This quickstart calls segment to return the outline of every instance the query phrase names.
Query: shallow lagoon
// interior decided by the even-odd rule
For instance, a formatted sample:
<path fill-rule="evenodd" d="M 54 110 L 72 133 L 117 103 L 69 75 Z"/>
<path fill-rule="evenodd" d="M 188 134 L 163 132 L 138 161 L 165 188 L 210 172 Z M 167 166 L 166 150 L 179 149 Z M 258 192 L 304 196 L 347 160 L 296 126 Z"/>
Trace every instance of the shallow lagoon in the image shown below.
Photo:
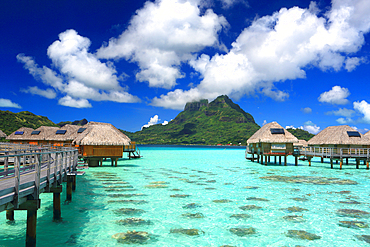
<path fill-rule="evenodd" d="M 120 160 L 117 167 L 110 167 L 110 161 L 104 162 L 104 167 L 89 168 L 83 177 L 78 177 L 77 188 L 73 195 L 73 201 L 62 205 L 63 222 L 52 222 L 52 194 L 41 194 L 41 207 L 38 211 L 37 246 L 50 246 L 51 242 L 56 246 L 126 246 L 111 236 L 129 231 L 144 231 L 148 233 L 148 239 L 144 242 L 146 246 L 298 246 L 367 246 L 366 238 L 360 235 L 370 235 L 370 214 L 369 200 L 370 196 L 370 172 L 362 166 L 358 171 L 354 165 L 331 169 L 329 163 L 322 164 L 314 159 L 310 168 L 306 161 L 300 161 L 298 166 L 294 166 L 294 159 L 290 157 L 287 166 L 274 165 L 264 166 L 244 159 L 244 149 L 185 147 L 140 147 L 144 158 L 135 160 Z M 0 246 L 25 246 L 26 212 L 16 211 L 14 224 L 6 223 L 5 212 L 0 213 Z M 291 181 L 293 176 L 300 176 L 298 180 Z M 329 181 L 344 181 L 335 184 Z"/>

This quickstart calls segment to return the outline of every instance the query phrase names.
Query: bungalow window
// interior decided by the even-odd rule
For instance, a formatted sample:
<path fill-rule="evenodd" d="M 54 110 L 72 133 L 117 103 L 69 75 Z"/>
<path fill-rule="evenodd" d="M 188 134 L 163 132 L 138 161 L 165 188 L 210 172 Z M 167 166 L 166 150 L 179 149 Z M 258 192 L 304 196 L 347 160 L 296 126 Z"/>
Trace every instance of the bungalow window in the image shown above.
<path fill-rule="evenodd" d="M 15 135 L 23 135 L 24 133 L 24 131 L 17 131 L 16 130 Z"/>
<path fill-rule="evenodd" d="M 347 131 L 348 136 L 351 137 L 361 137 L 360 133 L 357 131 Z"/>
<path fill-rule="evenodd" d="M 270 129 L 271 133 L 272 134 L 285 134 L 284 129 L 282 128 L 272 128 Z"/>
<path fill-rule="evenodd" d="M 41 131 L 32 131 L 31 135 L 39 135 Z"/>

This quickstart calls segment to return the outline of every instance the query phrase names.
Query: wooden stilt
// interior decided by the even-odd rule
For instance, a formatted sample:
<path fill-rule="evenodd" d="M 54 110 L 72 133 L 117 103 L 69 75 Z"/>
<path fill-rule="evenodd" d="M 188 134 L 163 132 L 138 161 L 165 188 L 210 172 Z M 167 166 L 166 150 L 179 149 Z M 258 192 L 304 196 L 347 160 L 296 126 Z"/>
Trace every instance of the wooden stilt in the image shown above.
<path fill-rule="evenodd" d="M 73 180 L 72 175 L 67 175 L 67 193 L 66 200 L 68 201 L 72 201 L 72 188 Z"/>
<path fill-rule="evenodd" d="M 298 166 L 298 156 L 295 156 L 295 166 Z"/>
<path fill-rule="evenodd" d="M 369 161 L 366 161 L 366 169 L 369 170 Z"/>
<path fill-rule="evenodd" d="M 264 157 L 265 162 L 265 166 L 267 166 L 268 160 L 268 156 L 265 155 L 265 159 Z"/>
<path fill-rule="evenodd" d="M 311 166 L 311 158 L 308 158 L 309 166 Z"/>
<path fill-rule="evenodd" d="M 76 189 L 76 185 L 77 175 L 72 175 L 72 191 L 75 191 Z"/>
<path fill-rule="evenodd" d="M 324 159 L 325 158 L 321 157 L 321 163 L 324 163 Z"/>
<path fill-rule="evenodd" d="M 346 165 L 348 165 L 348 160 L 350 159 L 346 158 Z"/>
<path fill-rule="evenodd" d="M 6 219 L 10 221 L 14 221 L 14 210 L 12 209 L 10 210 L 6 210 Z"/>
<path fill-rule="evenodd" d="M 27 210 L 27 221 L 26 240 L 26 247 L 35 247 L 36 245 L 36 232 L 37 214 L 37 210 Z"/>
<path fill-rule="evenodd" d="M 114 166 L 114 160 L 115 159 L 111 158 L 111 166 Z"/>
<path fill-rule="evenodd" d="M 257 163 L 261 162 L 260 161 L 260 155 L 257 154 Z"/>
<path fill-rule="evenodd" d="M 53 220 L 55 221 L 59 221 L 61 218 L 61 204 L 60 193 L 53 193 Z"/>
<path fill-rule="evenodd" d="M 338 164 L 338 160 L 336 160 L 336 164 Z"/>
<path fill-rule="evenodd" d="M 331 169 L 333 169 L 333 159 L 330 159 Z"/>
<path fill-rule="evenodd" d="M 279 164 L 280 166 L 282 162 L 281 161 L 281 156 L 279 156 Z"/>
<path fill-rule="evenodd" d="M 115 167 L 117 167 L 118 158 L 115 158 Z"/>
<path fill-rule="evenodd" d="M 270 160 L 271 156 L 268 156 L 268 163 L 272 162 Z"/>
<path fill-rule="evenodd" d="M 340 171 L 342 169 L 343 161 L 343 159 L 340 159 Z"/>
<path fill-rule="evenodd" d="M 356 169 L 359 169 L 360 160 L 358 159 L 356 159 Z"/>

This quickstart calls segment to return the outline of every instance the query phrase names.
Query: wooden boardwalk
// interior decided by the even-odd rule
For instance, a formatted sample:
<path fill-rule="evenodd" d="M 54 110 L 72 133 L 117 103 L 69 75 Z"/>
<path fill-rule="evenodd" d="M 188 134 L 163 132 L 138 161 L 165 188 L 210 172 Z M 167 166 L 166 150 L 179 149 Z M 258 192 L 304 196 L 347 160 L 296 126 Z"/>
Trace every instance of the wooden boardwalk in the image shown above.
<path fill-rule="evenodd" d="M 339 162 L 340 168 L 341 170 L 344 163 L 349 164 L 348 159 L 355 159 L 356 168 L 360 168 L 359 167 L 361 160 L 365 166 L 366 164 L 366 169 L 369 169 L 370 153 L 370 148 L 343 148 L 321 147 L 296 147 L 291 155 L 295 156 L 295 165 L 298 165 L 298 158 L 301 157 L 301 159 L 308 160 L 310 167 L 311 163 L 311 159 L 314 157 L 321 157 L 321 162 L 322 164 L 325 158 L 330 159 L 331 168 L 333 168 L 333 161 Z M 279 160 L 283 156 L 284 158 L 290 154 L 278 154 L 264 153 L 259 150 L 255 151 L 251 150 L 247 147 L 245 154 L 246 159 L 249 159 L 253 161 L 256 159 L 257 161 L 261 160 L 261 164 L 267 165 L 270 156 L 279 156 Z M 263 162 L 263 157 L 265 157 L 265 162 Z M 248 155 L 253 155 L 249 158 Z M 256 158 L 253 156 L 256 155 Z M 279 163 L 281 164 L 281 160 Z"/>
<path fill-rule="evenodd" d="M 71 199 L 72 187 L 75 182 L 76 169 L 78 160 L 78 150 L 70 147 L 63 147 L 41 146 L 0 143 L 0 212 L 6 210 L 8 220 L 14 220 L 14 210 L 27 210 L 27 223 L 26 246 L 36 246 L 36 213 L 40 205 L 39 195 L 44 192 L 54 193 L 54 219 L 60 219 L 60 194 L 62 191 L 62 182 L 68 180 L 67 187 L 67 198 Z"/>

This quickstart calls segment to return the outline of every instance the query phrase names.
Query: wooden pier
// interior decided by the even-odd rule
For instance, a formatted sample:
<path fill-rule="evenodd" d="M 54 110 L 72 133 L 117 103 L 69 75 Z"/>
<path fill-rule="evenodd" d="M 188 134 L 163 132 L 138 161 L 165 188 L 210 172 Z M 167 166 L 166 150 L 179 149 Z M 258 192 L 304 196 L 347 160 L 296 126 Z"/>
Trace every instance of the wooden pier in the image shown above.
<path fill-rule="evenodd" d="M 321 157 L 321 163 L 324 163 L 324 159 L 329 159 L 330 161 L 331 168 L 334 168 L 334 162 L 339 163 L 339 167 L 341 170 L 344 164 L 349 165 L 349 159 L 355 159 L 355 163 L 357 170 L 361 164 L 366 165 L 366 169 L 369 169 L 370 153 L 370 148 L 343 148 L 321 147 L 317 147 L 309 146 L 307 147 L 296 147 L 291 155 L 295 156 L 295 165 L 298 165 L 298 160 L 308 160 L 310 167 L 311 165 L 311 161 L 313 157 Z M 276 155 L 279 156 L 279 164 L 281 164 L 281 155 L 277 154 L 264 153 L 260 150 L 256 151 L 252 150 L 247 147 L 245 154 L 245 158 L 253 161 L 256 160 L 262 164 L 268 165 L 266 164 L 270 162 L 270 156 L 273 155 L 275 156 L 275 165 L 276 163 Z M 286 158 L 287 154 L 284 154 L 284 165 L 286 165 Z M 248 157 L 249 154 L 252 157 Z"/>
<path fill-rule="evenodd" d="M 57 221 L 61 219 L 61 203 L 60 194 L 62 191 L 62 182 L 67 182 L 67 200 L 72 200 L 72 191 L 76 184 L 76 177 L 77 173 L 76 169 L 78 160 L 78 151 L 76 148 L 66 147 L 44 146 L 4 143 L 0 143 L 0 212 L 6 210 L 6 216 L 7 220 L 14 220 L 14 210 L 27 210 L 27 221 L 26 246 L 36 246 L 36 233 L 37 211 L 42 203 L 38 196 L 42 193 L 53 193 L 53 220 Z"/>

